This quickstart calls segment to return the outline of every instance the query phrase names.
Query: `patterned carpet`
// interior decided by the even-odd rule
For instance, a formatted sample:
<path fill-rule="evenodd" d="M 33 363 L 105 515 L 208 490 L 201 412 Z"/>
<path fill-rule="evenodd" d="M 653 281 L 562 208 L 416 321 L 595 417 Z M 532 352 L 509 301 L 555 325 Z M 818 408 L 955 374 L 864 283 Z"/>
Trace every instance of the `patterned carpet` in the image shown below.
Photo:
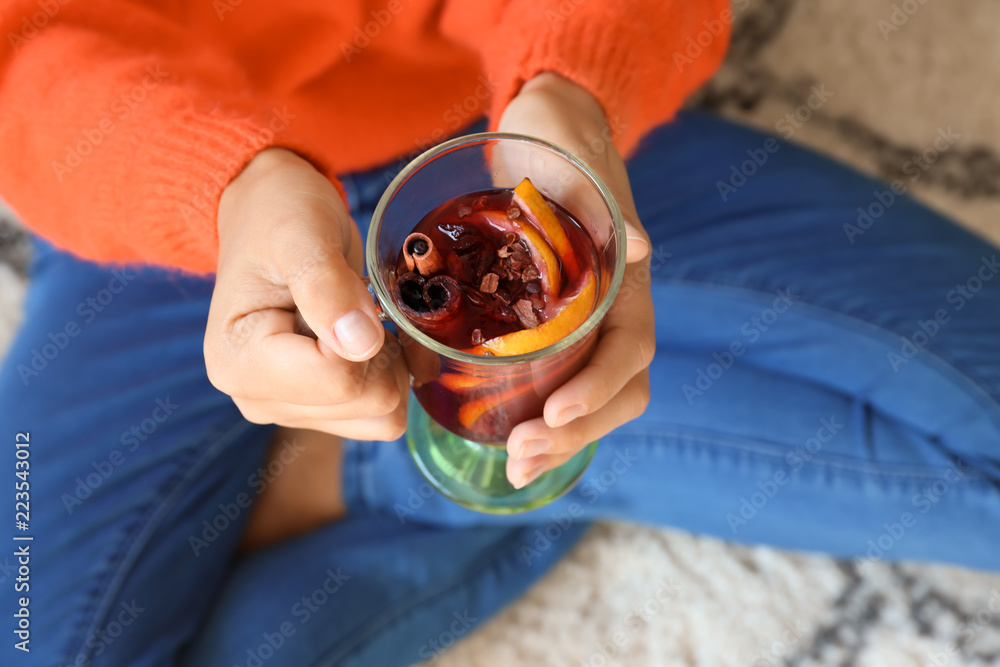
<path fill-rule="evenodd" d="M 600 525 L 548 576 L 519 601 L 431 661 L 441 667 L 511 665 L 630 665 L 730 667 L 1000 665 L 1000 575 L 935 565 L 877 563 L 860 572 L 853 565 L 818 555 L 791 554 L 767 548 L 738 546 L 673 531 L 625 525 Z M 888 181 L 902 179 L 912 193 L 1000 246 L 1000 39 L 1000 5 L 992 0 L 733 0 L 737 21 L 732 48 L 724 67 L 691 103 L 801 142 Z M 19 315 L 27 251 L 14 223 L 0 223 L 0 355 L 5 348 Z M 960 137 L 945 151 L 930 151 L 940 130 Z M 813 110 L 806 104 L 815 86 L 830 98 Z M 456 638 L 443 627 L 438 642 L 449 646 Z"/>

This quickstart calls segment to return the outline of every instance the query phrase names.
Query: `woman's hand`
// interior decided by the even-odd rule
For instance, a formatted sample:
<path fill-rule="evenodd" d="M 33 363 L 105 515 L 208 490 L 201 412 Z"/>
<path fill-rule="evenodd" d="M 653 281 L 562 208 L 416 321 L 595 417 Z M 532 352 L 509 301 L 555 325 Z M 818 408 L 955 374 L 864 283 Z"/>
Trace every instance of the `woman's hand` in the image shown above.
<path fill-rule="evenodd" d="M 508 437 L 507 477 L 519 489 L 544 472 L 562 464 L 588 444 L 643 413 L 649 401 L 648 367 L 655 352 L 653 306 L 649 285 L 649 241 L 637 215 L 624 163 L 612 142 L 613 135 L 599 102 L 584 89 L 560 76 L 546 72 L 526 83 L 504 111 L 498 130 L 524 134 L 548 140 L 585 160 L 611 189 L 625 217 L 628 242 L 624 282 L 613 307 L 604 320 L 595 352 L 588 365 L 546 400 L 543 417 L 519 424 Z"/>
<path fill-rule="evenodd" d="M 401 436 L 405 429 L 408 374 L 397 345 L 383 346 L 387 335 L 379 321 L 371 298 L 360 278 L 363 250 L 360 235 L 335 187 L 305 160 L 285 149 L 273 148 L 263 150 L 223 192 L 218 211 L 219 261 L 204 343 L 204 352 L 209 379 L 216 388 L 231 396 L 245 418 L 252 422 L 310 429 L 353 438 L 391 440 Z"/>

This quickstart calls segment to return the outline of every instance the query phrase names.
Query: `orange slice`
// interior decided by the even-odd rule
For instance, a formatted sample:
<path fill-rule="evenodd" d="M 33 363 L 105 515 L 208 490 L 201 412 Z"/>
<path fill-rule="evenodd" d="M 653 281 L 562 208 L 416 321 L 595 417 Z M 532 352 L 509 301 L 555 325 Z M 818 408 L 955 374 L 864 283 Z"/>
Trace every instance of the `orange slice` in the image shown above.
<path fill-rule="evenodd" d="M 533 385 L 529 384 L 518 386 L 496 395 L 490 395 L 464 403 L 459 407 L 458 418 L 461 425 L 470 430 L 475 430 L 474 426 L 490 411 L 514 399 L 532 389 Z"/>
<path fill-rule="evenodd" d="M 461 392 L 479 387 L 492 380 L 497 379 L 494 377 L 477 377 L 463 373 L 449 372 L 442 372 L 438 379 L 438 381 L 441 385 L 454 392 Z"/>
<path fill-rule="evenodd" d="M 460 424 L 466 428 L 471 430 L 480 417 L 487 411 L 498 404 L 496 397 L 490 397 L 488 398 L 482 398 L 462 404 L 459 409 L 458 416 Z"/>
<path fill-rule="evenodd" d="M 519 218 L 514 223 L 521 231 L 529 247 L 529 251 L 542 266 L 537 266 L 541 270 L 545 270 L 549 291 L 553 298 L 560 293 L 561 283 L 560 265 L 557 258 L 552 249 L 540 233 L 529 224 L 522 224 Z"/>
<path fill-rule="evenodd" d="M 480 214 L 493 226 L 504 231 L 511 231 L 518 235 L 526 244 L 534 264 L 539 271 L 542 284 L 545 294 L 554 298 L 558 296 L 561 284 L 560 264 L 552 248 L 545 239 L 532 224 L 524 222 L 521 218 L 511 220 L 506 214 L 492 211 L 484 211 Z"/>
<path fill-rule="evenodd" d="M 474 354 L 483 354 L 488 351 L 496 356 L 510 356 L 527 353 L 544 348 L 567 336 L 584 322 L 593 310 L 596 292 L 596 280 L 592 271 L 585 275 L 583 284 L 575 296 L 555 316 L 533 328 L 517 331 L 488 340 L 470 350 Z"/>
<path fill-rule="evenodd" d="M 567 234 L 553 211 L 541 194 L 528 178 L 524 178 L 520 184 L 514 189 L 514 198 L 530 221 L 542 231 L 570 276 L 576 276 L 579 271 L 578 262 Z"/>

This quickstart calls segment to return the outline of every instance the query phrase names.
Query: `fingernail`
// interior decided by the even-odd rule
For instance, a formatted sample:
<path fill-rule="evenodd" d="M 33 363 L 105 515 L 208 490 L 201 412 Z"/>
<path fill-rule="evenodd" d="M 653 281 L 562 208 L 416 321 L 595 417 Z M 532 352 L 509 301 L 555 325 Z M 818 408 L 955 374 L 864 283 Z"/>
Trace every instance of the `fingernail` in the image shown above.
<path fill-rule="evenodd" d="M 567 424 L 583 415 L 585 411 L 585 407 L 581 404 L 577 404 L 565 408 L 558 413 L 555 420 L 554 427 L 560 427 Z"/>
<path fill-rule="evenodd" d="M 514 456 L 517 459 L 525 459 L 545 453 L 552 447 L 552 440 L 541 438 L 543 439 L 532 439 L 523 441 Z"/>
<path fill-rule="evenodd" d="M 626 219 L 624 220 L 626 227 L 625 231 L 626 233 L 626 240 L 628 244 L 642 244 L 643 247 L 648 247 L 648 242 L 638 230 L 638 226 L 630 220 Z"/>
<path fill-rule="evenodd" d="M 649 249 L 649 244 L 645 239 L 640 236 L 626 236 L 626 242 L 627 248 L 631 249 L 630 256 L 644 257 Z"/>
<path fill-rule="evenodd" d="M 515 473 L 514 478 L 511 482 L 515 489 L 521 489 L 539 477 L 545 470 L 545 463 L 541 462 L 519 474 Z"/>
<path fill-rule="evenodd" d="M 373 351 L 380 341 L 379 333 L 376 326 L 369 317 L 359 310 L 352 310 L 339 318 L 333 327 L 334 333 L 343 349 L 347 354 L 356 358 L 363 358 Z"/>

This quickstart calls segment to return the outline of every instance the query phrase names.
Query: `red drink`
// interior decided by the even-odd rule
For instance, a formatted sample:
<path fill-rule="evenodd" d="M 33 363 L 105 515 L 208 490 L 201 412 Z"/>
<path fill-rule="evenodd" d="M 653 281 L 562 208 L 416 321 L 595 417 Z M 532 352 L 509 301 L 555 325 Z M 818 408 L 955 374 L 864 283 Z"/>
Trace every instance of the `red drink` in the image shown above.
<path fill-rule="evenodd" d="M 476 192 L 453 199 L 427 214 L 408 236 L 398 256 L 394 297 L 401 311 L 418 330 L 449 347 L 484 356 L 510 356 L 533 352 L 560 341 L 581 325 L 594 308 L 603 267 L 591 237 L 564 208 L 543 199 L 527 179 L 514 190 L 493 190 Z M 433 419 L 457 435 L 485 444 L 504 444 L 512 428 L 518 423 L 541 415 L 545 397 L 583 366 L 597 328 L 565 351 L 522 363 L 487 368 L 455 361 L 443 370 L 437 356 L 416 345 L 407 345 L 407 359 L 415 380 L 414 394 Z"/>

